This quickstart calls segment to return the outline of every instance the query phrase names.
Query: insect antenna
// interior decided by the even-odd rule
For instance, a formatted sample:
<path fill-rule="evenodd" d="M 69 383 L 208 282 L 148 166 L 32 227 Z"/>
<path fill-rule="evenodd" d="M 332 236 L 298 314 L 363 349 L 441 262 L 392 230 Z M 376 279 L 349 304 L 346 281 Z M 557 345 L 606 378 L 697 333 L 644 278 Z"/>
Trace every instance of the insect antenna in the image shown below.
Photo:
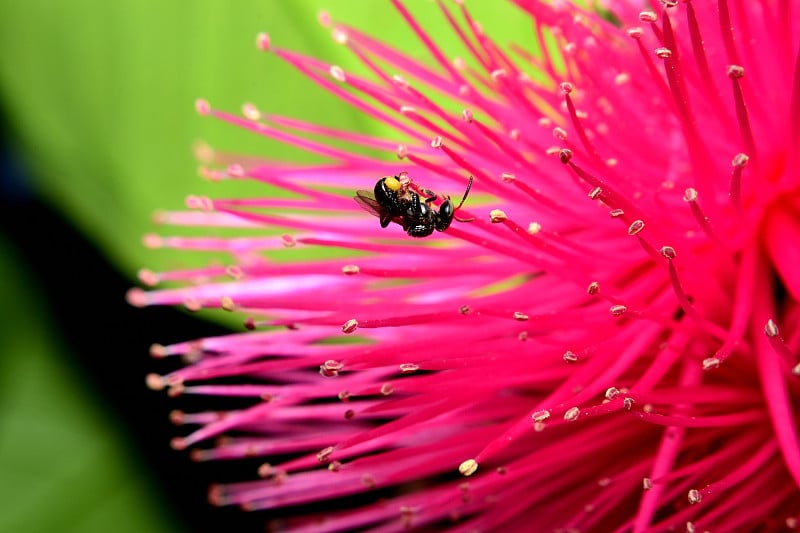
<path fill-rule="evenodd" d="M 461 208 L 467 197 L 470 191 L 473 181 L 473 176 L 470 176 L 468 184 L 464 194 L 459 204 L 455 207 L 454 212 Z M 474 216 L 468 219 L 463 219 L 456 217 L 454 217 L 456 221 L 463 222 L 470 222 L 474 220 Z"/>

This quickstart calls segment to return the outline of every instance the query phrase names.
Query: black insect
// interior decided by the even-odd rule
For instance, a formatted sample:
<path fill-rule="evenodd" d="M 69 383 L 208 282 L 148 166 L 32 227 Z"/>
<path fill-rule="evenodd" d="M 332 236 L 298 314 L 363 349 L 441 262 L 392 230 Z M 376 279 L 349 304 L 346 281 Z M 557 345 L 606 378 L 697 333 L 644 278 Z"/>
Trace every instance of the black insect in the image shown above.
<path fill-rule="evenodd" d="M 379 217 L 382 229 L 386 227 L 392 222 L 400 224 L 409 236 L 422 238 L 432 234 L 434 230 L 445 231 L 455 219 L 465 223 L 473 219 L 460 219 L 455 216 L 455 211 L 461 208 L 469 193 L 473 180 L 471 175 L 466 190 L 459 204 L 455 206 L 449 196 L 444 196 L 438 208 L 432 203 L 441 197 L 427 189 L 420 188 L 404 173 L 394 176 L 387 176 L 378 180 L 373 191 L 358 190 L 354 199 L 367 211 Z"/>

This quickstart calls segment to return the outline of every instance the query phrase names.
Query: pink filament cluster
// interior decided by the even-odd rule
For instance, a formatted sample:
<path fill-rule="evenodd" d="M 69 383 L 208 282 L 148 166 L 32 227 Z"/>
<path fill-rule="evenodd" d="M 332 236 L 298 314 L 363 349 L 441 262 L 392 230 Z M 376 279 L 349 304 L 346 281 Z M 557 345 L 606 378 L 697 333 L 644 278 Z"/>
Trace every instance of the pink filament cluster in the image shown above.
<path fill-rule="evenodd" d="M 239 117 L 198 102 L 199 112 L 324 157 L 325 163 L 306 165 L 217 154 L 204 173 L 215 180 L 256 180 L 287 191 L 288 196 L 239 199 L 190 197 L 187 211 L 161 213 L 165 225 L 210 227 L 216 237 L 148 236 L 148 246 L 221 253 L 226 263 L 174 272 L 142 272 L 142 282 L 166 287 L 130 291 L 135 305 L 176 305 L 242 312 L 249 331 L 154 348 L 155 356 L 183 356 L 186 365 L 147 381 L 172 393 L 242 399 L 242 409 L 175 414 L 175 420 L 193 429 L 173 443 L 201 461 L 263 457 L 259 480 L 214 486 L 211 500 L 283 516 L 277 526 L 296 531 L 396 531 L 414 527 L 458 531 L 623 531 L 792 529 L 800 519 L 800 446 L 798 442 L 800 314 L 800 1 L 652 2 L 651 11 L 616 1 L 611 11 L 589 11 L 567 2 L 514 1 L 531 22 L 535 50 L 500 45 L 485 34 L 462 3 L 436 2 L 463 46 L 464 57 L 448 58 L 400 0 L 391 2 L 430 54 L 419 61 L 361 31 L 323 17 L 335 37 L 362 61 L 366 74 L 355 74 L 321 60 L 275 47 L 264 34 L 258 44 L 346 102 L 394 129 L 395 138 L 377 138 L 267 114 L 248 104 Z M 415 241 L 394 224 L 385 230 L 352 199 L 353 192 L 404 170 L 422 187 L 458 198 L 471 175 L 475 183 L 459 217 L 446 232 Z M 273 258 L 276 250 L 299 256 L 288 261 Z"/>

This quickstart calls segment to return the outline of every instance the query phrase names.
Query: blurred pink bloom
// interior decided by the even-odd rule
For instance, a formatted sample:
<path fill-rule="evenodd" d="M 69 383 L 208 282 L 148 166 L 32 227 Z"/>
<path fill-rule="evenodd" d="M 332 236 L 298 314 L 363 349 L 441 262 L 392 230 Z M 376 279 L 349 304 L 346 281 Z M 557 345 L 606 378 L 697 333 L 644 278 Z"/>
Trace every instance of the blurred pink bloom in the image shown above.
<path fill-rule="evenodd" d="M 459 531 L 691 531 L 776 530 L 800 527 L 800 365 L 800 62 L 800 1 L 651 2 L 651 12 L 621 1 L 599 13 L 567 2 L 515 1 L 532 22 L 531 47 L 502 46 L 483 33 L 461 2 L 439 7 L 463 45 L 463 57 L 447 57 L 399 0 L 392 3 L 429 52 L 427 61 L 406 56 L 401 42 L 390 45 L 323 15 L 335 38 L 363 61 L 365 76 L 272 45 L 264 34 L 258 44 L 349 104 L 393 128 L 395 137 L 383 139 L 262 113 L 248 103 L 239 117 L 198 102 L 199 112 L 325 158 L 324 164 L 301 164 L 205 152 L 207 177 L 223 180 L 256 180 L 292 194 L 245 199 L 190 197 L 187 211 L 160 214 L 165 225 L 210 227 L 206 237 L 148 236 L 149 246 L 227 254 L 228 263 L 192 270 L 141 273 L 143 284 L 171 286 L 130 292 L 131 303 L 242 311 L 250 331 L 154 348 L 157 356 L 182 356 L 186 366 L 147 381 L 172 393 L 242 400 L 242 409 L 175 414 L 190 430 L 172 443 L 202 461 L 262 457 L 261 479 L 212 487 L 211 500 L 285 517 L 274 526 L 299 531 L 395 531 L 410 527 Z M 385 229 L 353 200 L 354 193 L 403 170 L 420 186 L 460 200 L 470 175 L 475 179 L 468 198 L 450 229 L 413 240 L 395 223 Z"/>

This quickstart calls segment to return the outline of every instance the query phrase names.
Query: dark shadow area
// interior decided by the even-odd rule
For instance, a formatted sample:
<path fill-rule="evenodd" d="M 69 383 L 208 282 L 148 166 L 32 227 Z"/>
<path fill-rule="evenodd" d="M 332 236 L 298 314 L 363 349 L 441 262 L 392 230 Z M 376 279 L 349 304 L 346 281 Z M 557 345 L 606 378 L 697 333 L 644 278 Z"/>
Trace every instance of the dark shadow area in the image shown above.
<path fill-rule="evenodd" d="M 170 438 L 187 433 L 188 429 L 174 426 L 168 419 L 169 412 L 179 406 L 166 393 L 150 391 L 145 385 L 145 374 L 165 371 L 164 363 L 151 359 L 148 350 L 152 342 L 167 343 L 220 334 L 228 331 L 172 308 L 133 308 L 125 302 L 125 292 L 136 283 L 121 276 L 91 243 L 77 233 L 68 221 L 40 201 L 31 193 L 23 166 L 5 142 L 0 144 L 0 230 L 22 259 L 19 267 L 28 271 L 48 300 L 44 305 L 55 328 L 55 336 L 62 341 L 69 366 L 75 368 L 84 389 L 104 410 L 106 420 L 117 425 L 132 461 L 149 469 L 156 488 L 156 496 L 175 513 L 184 529 L 190 531 L 264 531 L 265 513 L 246 513 L 234 508 L 216 508 L 207 503 L 208 486 L 215 481 L 249 480 L 255 477 L 255 465 L 228 463 L 198 463 L 191 461 L 187 451 L 179 452 L 169 448 Z"/>

